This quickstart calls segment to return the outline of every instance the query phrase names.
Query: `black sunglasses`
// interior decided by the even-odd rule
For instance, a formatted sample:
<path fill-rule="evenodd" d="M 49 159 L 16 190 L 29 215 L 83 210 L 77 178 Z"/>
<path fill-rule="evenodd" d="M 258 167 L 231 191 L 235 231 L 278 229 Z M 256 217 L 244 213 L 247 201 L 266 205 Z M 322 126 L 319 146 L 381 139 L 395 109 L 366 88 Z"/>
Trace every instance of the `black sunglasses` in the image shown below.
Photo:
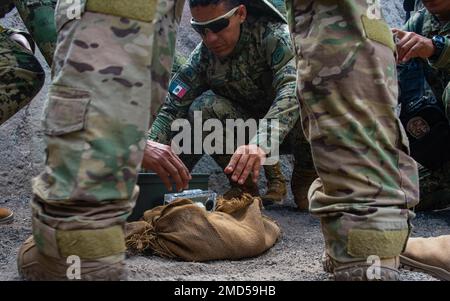
<path fill-rule="evenodd" d="M 230 22 L 229 19 L 236 13 L 240 6 L 237 6 L 224 15 L 218 17 L 212 20 L 204 22 L 198 22 L 193 19 L 191 19 L 191 25 L 195 31 L 202 35 L 206 35 L 206 30 L 209 30 L 213 32 L 213 33 L 217 33 L 228 27 Z"/>

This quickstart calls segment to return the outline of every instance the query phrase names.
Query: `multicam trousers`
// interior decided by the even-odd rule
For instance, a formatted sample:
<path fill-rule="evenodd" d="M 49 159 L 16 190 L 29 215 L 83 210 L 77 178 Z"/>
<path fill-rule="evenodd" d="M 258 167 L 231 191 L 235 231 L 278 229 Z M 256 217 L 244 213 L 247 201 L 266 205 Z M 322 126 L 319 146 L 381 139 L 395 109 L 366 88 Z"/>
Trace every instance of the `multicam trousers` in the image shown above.
<path fill-rule="evenodd" d="M 418 177 L 416 164 L 408 154 L 408 142 L 403 129 L 394 111 L 398 93 L 393 39 L 389 29 L 382 19 L 378 1 L 368 0 L 288 0 L 287 4 L 290 24 L 298 60 L 298 96 L 301 103 L 301 113 L 303 129 L 311 145 L 313 158 L 319 177 L 309 190 L 312 213 L 320 217 L 325 240 L 327 253 L 339 262 L 366 261 L 369 256 L 389 257 L 398 256 L 402 251 L 409 235 L 409 221 L 413 214 L 407 209 L 418 203 Z"/>
<path fill-rule="evenodd" d="M 47 157 L 44 171 L 33 180 L 33 234 L 40 251 L 49 256 L 62 256 L 62 250 L 81 254 L 81 258 L 103 258 L 123 252 L 125 247 L 122 228 L 138 194 L 136 180 L 141 164 L 148 129 L 152 112 L 156 111 L 160 102 L 151 92 L 156 82 L 164 89 L 169 76 L 158 78 L 154 75 L 170 74 L 175 44 L 176 31 L 184 4 L 184 0 L 96 1 L 88 0 L 75 7 L 71 2 L 59 1 L 56 10 L 56 26 L 58 35 L 48 99 L 45 109 L 43 124 L 47 148 Z M 65 245 L 66 239 L 79 242 L 77 246 Z M 127 11 L 136 18 L 117 13 L 118 9 Z M 88 242 L 94 240 L 99 247 L 94 251 Z"/>

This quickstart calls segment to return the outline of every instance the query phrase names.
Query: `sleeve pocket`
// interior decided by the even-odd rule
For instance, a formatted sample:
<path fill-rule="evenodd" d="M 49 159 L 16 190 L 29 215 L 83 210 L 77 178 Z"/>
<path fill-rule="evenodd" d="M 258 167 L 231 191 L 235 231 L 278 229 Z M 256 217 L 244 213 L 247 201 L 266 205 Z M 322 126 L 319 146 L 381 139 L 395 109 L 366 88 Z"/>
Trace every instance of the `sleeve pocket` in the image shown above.
<path fill-rule="evenodd" d="M 81 130 L 85 128 L 86 116 L 90 100 L 89 92 L 65 87 L 56 89 L 53 87 L 49 93 L 49 99 L 45 110 L 43 124 L 43 129 L 46 134 L 52 136 L 62 135 Z"/>

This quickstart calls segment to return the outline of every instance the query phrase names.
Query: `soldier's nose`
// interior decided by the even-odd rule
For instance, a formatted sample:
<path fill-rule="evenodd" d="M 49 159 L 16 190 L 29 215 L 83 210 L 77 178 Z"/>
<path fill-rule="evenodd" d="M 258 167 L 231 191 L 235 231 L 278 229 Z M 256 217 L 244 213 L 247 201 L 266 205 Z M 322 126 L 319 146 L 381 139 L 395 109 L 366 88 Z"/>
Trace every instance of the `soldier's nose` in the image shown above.
<path fill-rule="evenodd" d="M 206 43 L 210 45 L 218 41 L 218 35 L 210 31 L 207 31 L 204 37 Z"/>

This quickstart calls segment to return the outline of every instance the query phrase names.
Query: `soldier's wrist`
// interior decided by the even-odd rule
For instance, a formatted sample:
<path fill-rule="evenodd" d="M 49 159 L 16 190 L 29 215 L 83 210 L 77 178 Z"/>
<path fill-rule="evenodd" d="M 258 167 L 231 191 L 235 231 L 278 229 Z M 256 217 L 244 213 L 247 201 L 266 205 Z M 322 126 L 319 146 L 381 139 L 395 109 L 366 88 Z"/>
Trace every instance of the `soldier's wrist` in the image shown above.
<path fill-rule="evenodd" d="M 429 58 L 430 61 L 437 61 L 441 56 L 445 47 L 446 42 L 445 41 L 445 37 L 438 35 L 436 35 L 431 39 L 433 47 L 434 47 L 434 51 L 432 55 Z"/>

